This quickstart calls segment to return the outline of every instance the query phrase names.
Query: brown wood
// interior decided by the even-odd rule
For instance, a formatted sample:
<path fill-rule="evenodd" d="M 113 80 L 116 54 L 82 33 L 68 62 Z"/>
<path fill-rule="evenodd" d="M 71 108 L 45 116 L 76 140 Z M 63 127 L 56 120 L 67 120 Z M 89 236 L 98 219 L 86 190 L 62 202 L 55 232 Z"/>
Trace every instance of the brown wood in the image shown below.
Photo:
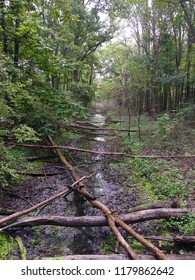
<path fill-rule="evenodd" d="M 14 146 L 19 146 L 29 148 L 51 149 L 63 149 L 81 152 L 88 153 L 96 154 L 104 156 L 115 156 L 135 158 L 139 158 L 158 159 L 162 159 L 181 158 L 195 158 L 195 155 L 139 155 L 134 155 L 126 153 L 118 152 L 100 152 L 92 150 L 77 148 L 78 147 L 68 146 L 53 145 L 49 146 L 45 145 L 25 144 L 17 144 Z"/>
<path fill-rule="evenodd" d="M 113 131 L 122 132 L 138 132 L 138 130 L 122 129 L 102 127 L 93 127 L 78 125 L 72 124 L 68 125 L 67 123 L 67 127 L 69 127 L 81 129 L 96 131 L 111 131 L 115 132 Z"/>
<path fill-rule="evenodd" d="M 130 258 L 125 254 L 111 254 L 109 255 L 70 255 L 64 256 L 64 260 L 129 260 Z M 173 260 L 195 260 L 195 254 L 186 254 L 182 255 L 170 254 L 172 255 L 167 255 L 168 259 Z M 155 260 L 155 257 L 151 255 L 145 254 L 140 254 L 141 260 Z"/>
<path fill-rule="evenodd" d="M 73 191 L 68 188 L 65 188 L 64 190 L 59 193 L 58 193 L 43 201 L 31 207 L 21 211 L 19 211 L 8 216 L 4 217 L 0 219 L 0 225 L 5 223 L 6 222 L 14 220 L 19 217 L 29 213 L 46 204 L 47 204 L 52 201 L 60 197 L 61 196 L 66 196 L 72 192 Z M 76 181 L 72 186 L 76 186 L 77 185 L 81 182 L 86 179 L 90 179 L 94 174 L 94 173 L 88 176 L 85 176 Z M 1 232 L 3 230 L 1 229 L 0 229 Z"/>
<path fill-rule="evenodd" d="M 154 240 L 159 240 L 171 242 L 176 243 L 195 243 L 195 236 L 181 236 L 175 235 L 177 236 L 148 236 L 144 238 Z"/>
<path fill-rule="evenodd" d="M 121 244 L 132 258 L 136 260 L 136 259 L 140 259 L 140 258 L 137 253 L 135 253 L 126 241 L 118 230 L 116 226 L 117 225 L 119 225 L 124 229 L 133 237 L 140 242 L 146 247 L 150 249 L 159 259 L 163 260 L 167 259 L 166 255 L 160 250 L 156 247 L 154 245 L 139 234 L 117 217 L 114 216 L 112 211 L 105 205 L 96 199 L 94 200 L 90 199 L 86 197 L 86 198 L 92 206 L 101 210 L 107 218 L 108 224 L 115 235 L 120 244 Z M 76 174 L 74 169 L 67 161 L 61 152 L 59 148 L 55 149 L 62 163 L 67 167 L 71 174 L 73 178 L 74 178 Z M 83 193 L 82 192 L 83 197 L 85 193 L 90 194 L 84 184 L 82 184 L 82 188 L 81 189 Z M 48 138 L 51 144 L 51 145 L 55 146 L 55 143 L 51 137 L 49 136 Z M 78 179 L 77 175 L 76 178 Z"/>
<path fill-rule="evenodd" d="M 89 199 L 88 195 L 90 195 L 90 193 L 89 193 L 86 186 L 82 183 L 79 184 L 80 190 L 81 191 L 82 189 L 82 194 L 89 202 L 93 207 L 100 209 L 107 218 L 108 224 L 115 235 L 120 244 L 122 245 L 131 257 L 131 258 L 136 260 L 140 259 L 140 258 L 137 253 L 133 251 L 133 250 L 130 246 L 125 240 L 117 228 L 115 224 L 114 216 L 113 215 L 111 210 L 105 205 L 96 199 Z M 63 155 L 59 148 L 55 148 L 57 154 L 61 161 L 67 168 L 72 176 L 74 180 L 78 180 L 78 177 L 73 167 L 69 163 Z M 55 146 L 55 144 L 53 140 L 49 135 L 48 137 L 49 142 L 50 140 L 51 145 Z M 84 195 L 87 194 L 87 196 Z"/>
<path fill-rule="evenodd" d="M 175 198 L 171 200 L 155 202 L 142 205 L 140 205 L 133 207 L 129 209 L 128 208 L 128 213 L 136 212 L 137 211 L 153 209 L 162 208 L 177 208 L 179 204 L 179 199 Z"/>
<path fill-rule="evenodd" d="M 53 216 L 37 216 L 35 217 L 28 217 L 19 219 L 14 223 L 2 228 L 1 231 L 5 230 L 9 228 L 25 226 L 48 225 L 52 225 L 70 227 L 93 227 L 108 226 L 108 222 L 105 216 L 83 216 L 75 217 Z M 168 219 L 174 217 L 183 217 L 191 213 L 195 213 L 195 209 L 172 209 L 161 208 L 154 210 L 152 209 L 148 210 L 144 210 L 128 214 L 119 215 L 119 219 L 127 224 L 131 224 L 138 223 L 150 220 L 159 219 Z M 149 237 L 146 239 L 150 239 Z"/>
<path fill-rule="evenodd" d="M 61 174 L 65 174 L 64 173 L 63 171 L 59 172 L 51 173 L 34 173 L 28 172 L 16 171 L 16 173 L 22 175 L 26 176 L 39 177 L 49 177 L 56 176 Z"/>

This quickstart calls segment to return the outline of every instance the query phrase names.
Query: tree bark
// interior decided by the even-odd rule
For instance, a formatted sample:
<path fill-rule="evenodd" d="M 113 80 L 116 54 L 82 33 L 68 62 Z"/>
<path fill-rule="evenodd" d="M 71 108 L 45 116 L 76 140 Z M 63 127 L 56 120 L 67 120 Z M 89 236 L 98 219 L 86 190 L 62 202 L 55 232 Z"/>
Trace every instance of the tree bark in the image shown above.
<path fill-rule="evenodd" d="M 64 256 L 64 259 L 67 260 L 129 260 L 129 259 L 128 255 L 124 254 L 111 254 L 109 255 L 72 255 Z M 170 260 L 195 260 L 195 255 L 190 255 L 184 254 L 186 255 L 178 255 L 172 254 L 174 255 L 167 255 Z M 155 260 L 154 256 L 146 254 L 140 254 L 141 260 Z"/>
<path fill-rule="evenodd" d="M 139 156 L 126 153 L 118 152 L 100 152 L 92 150 L 83 149 L 71 146 L 67 146 L 53 145 L 49 146 L 45 145 L 25 144 L 17 144 L 14 146 L 19 146 L 28 148 L 47 149 L 64 149 L 81 152 L 87 153 L 98 154 L 104 156 L 122 156 L 126 157 L 135 158 L 162 159 L 181 158 L 195 158 L 195 155 L 164 155 L 141 155 Z"/>
<path fill-rule="evenodd" d="M 95 131 L 110 131 L 125 132 L 138 132 L 138 130 L 131 130 L 130 128 L 128 129 L 122 129 L 110 128 L 94 127 L 89 127 L 80 125 L 76 125 L 72 124 L 73 125 L 67 125 L 67 127 L 77 128 L 79 129 L 83 129 Z"/>
<path fill-rule="evenodd" d="M 82 196 L 84 196 L 92 206 L 101 210 L 106 217 L 107 218 L 107 222 L 120 244 L 121 244 L 131 257 L 131 258 L 135 260 L 139 260 L 140 258 L 137 253 L 133 251 L 131 247 L 130 247 L 116 227 L 117 223 L 119 225 L 127 231 L 133 237 L 140 242 L 146 247 L 150 249 L 158 258 L 162 260 L 166 260 L 167 258 L 165 254 L 151 243 L 149 242 L 131 228 L 121 220 L 113 215 L 113 212 L 105 205 L 96 199 L 91 199 L 87 196 L 90 195 L 85 185 L 81 182 L 77 184 L 81 193 L 82 191 Z M 78 181 L 79 179 L 73 167 L 69 163 L 63 155 L 60 150 L 58 146 L 57 148 L 55 148 L 57 154 L 62 163 L 66 166 L 70 173 L 73 179 Z M 49 141 L 53 147 L 56 146 L 55 142 L 53 140 L 49 135 L 48 138 Z M 74 191 L 77 191 L 76 187 Z"/>
<path fill-rule="evenodd" d="M 0 231 L 6 230 L 6 229 L 15 227 L 28 226 L 47 225 L 51 225 L 69 227 L 95 227 L 108 226 L 108 222 L 105 216 L 83 216 L 75 217 L 53 216 L 37 216 L 35 217 L 28 217 L 19 219 L 14 223 L 0 229 Z M 160 219 L 167 219 L 177 217 L 175 218 L 183 217 L 191 213 L 195 213 L 195 209 L 172 209 L 161 208 L 153 210 L 155 209 L 139 211 L 133 213 L 121 215 L 115 218 L 119 219 L 127 224 L 131 224 L 138 223 L 151 220 Z M 106 207 L 104 211 L 107 211 Z M 11 220 L 7 219 L 7 221 Z"/>
<path fill-rule="evenodd" d="M 171 242 L 176 243 L 195 243 L 195 236 L 181 236 L 178 235 L 174 236 L 148 236 L 144 238 L 154 240 L 159 240 Z"/>
<path fill-rule="evenodd" d="M 43 201 L 31 207 L 26 209 L 12 214 L 6 217 L 1 218 L 0 221 L 0 225 L 5 223 L 6 222 L 14 220 L 19 217 L 29 213 L 46 204 L 47 204 L 52 201 L 56 199 L 61 196 L 66 196 L 72 192 L 73 191 L 68 189 L 70 188 L 65 188 L 64 190 L 59 193 L 58 193 Z M 91 178 L 94 174 L 93 174 L 89 176 L 85 176 L 76 181 L 72 186 L 74 186 L 78 184 L 83 180 Z M 0 229 L 1 232 L 3 230 L 1 229 Z"/>

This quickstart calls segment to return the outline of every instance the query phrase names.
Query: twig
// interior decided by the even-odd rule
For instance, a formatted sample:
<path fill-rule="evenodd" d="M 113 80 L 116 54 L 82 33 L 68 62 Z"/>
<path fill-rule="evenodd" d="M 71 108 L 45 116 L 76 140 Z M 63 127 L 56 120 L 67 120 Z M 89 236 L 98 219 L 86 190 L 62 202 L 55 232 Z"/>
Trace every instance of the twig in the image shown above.
<path fill-rule="evenodd" d="M 45 200 L 35 205 L 34 206 L 24 210 L 20 211 L 8 216 L 1 219 L 0 220 L 0 224 L 2 224 L 9 221 L 13 220 L 25 214 L 29 213 L 42 206 L 49 203 L 50 202 L 56 199 L 61 196 L 66 195 L 66 196 L 70 194 L 73 191 L 66 188 L 62 191 L 61 192 L 56 194 Z M 80 178 L 75 182 L 72 185 L 73 187 L 79 184 L 84 180 L 86 179 L 90 179 L 95 173 L 92 174 L 88 176 L 85 176 L 81 178 Z M 0 229 L 1 232 L 3 230 L 1 229 Z"/>
<path fill-rule="evenodd" d="M 13 193 L 9 191 L 6 192 L 11 195 L 19 198 L 25 201 L 33 207 L 34 205 L 26 198 L 19 195 L 15 193 Z"/>

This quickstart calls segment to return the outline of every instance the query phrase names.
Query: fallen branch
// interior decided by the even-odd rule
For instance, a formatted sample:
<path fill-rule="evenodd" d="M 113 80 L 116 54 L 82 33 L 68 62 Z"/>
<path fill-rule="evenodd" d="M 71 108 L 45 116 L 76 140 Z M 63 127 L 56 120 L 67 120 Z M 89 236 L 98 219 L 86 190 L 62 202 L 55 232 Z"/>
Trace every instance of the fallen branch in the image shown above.
<path fill-rule="evenodd" d="M 22 196 L 21 196 L 18 194 L 8 191 L 7 190 L 7 194 L 10 194 L 8 195 L 13 196 L 19 198 L 23 200 L 29 204 L 33 207 L 34 205 L 26 198 Z"/>
<path fill-rule="evenodd" d="M 128 208 L 128 213 L 136 212 L 137 211 L 153 209 L 162 208 L 178 208 L 179 202 L 179 201 L 176 197 L 175 199 L 164 201 L 155 202 L 146 204 L 133 207 L 129 209 Z"/>
<path fill-rule="evenodd" d="M 36 173 L 26 172 L 18 171 L 15 173 L 26 176 L 39 177 L 50 177 L 59 175 L 64 173 L 63 171 L 54 173 Z"/>
<path fill-rule="evenodd" d="M 195 158 L 195 155 L 169 155 L 165 156 L 161 155 L 142 155 L 142 156 L 119 152 L 100 152 L 92 150 L 77 148 L 78 147 L 68 146 L 53 145 L 49 146 L 45 145 L 25 144 L 17 144 L 14 146 L 19 146 L 29 148 L 51 149 L 63 149 L 81 152 L 88 153 L 96 154 L 104 156 L 115 156 L 135 158 L 161 159 L 166 158 L 164 159 L 179 158 Z"/>
<path fill-rule="evenodd" d="M 93 125 L 101 123 L 98 121 L 93 120 L 91 121 L 77 121 L 74 123 L 81 125 L 79 124 L 84 125 L 82 124 L 87 125 Z M 113 123 L 111 124 L 118 123 L 128 123 L 128 121 L 122 120 L 113 120 L 109 118 L 106 118 L 105 121 L 105 123 Z"/>
<path fill-rule="evenodd" d="M 37 156 L 39 157 L 36 156 L 28 157 L 27 160 L 28 161 L 30 162 L 42 160 L 42 161 L 55 158 L 55 155 L 50 155 L 52 156 Z"/>
<path fill-rule="evenodd" d="M 129 260 L 129 259 L 128 255 L 124 254 L 112 254 L 108 255 L 72 255 L 64 256 L 64 260 Z M 195 255 L 186 254 L 182 255 L 177 255 L 173 254 L 171 255 L 167 255 L 167 257 L 171 260 L 195 260 Z M 141 260 L 155 260 L 154 256 L 146 254 L 140 254 Z"/>
<path fill-rule="evenodd" d="M 132 258 L 136 260 L 140 259 L 140 258 L 137 253 L 135 253 L 125 240 L 121 234 L 118 230 L 116 226 L 117 224 L 119 225 L 127 231 L 133 237 L 140 242 L 146 247 L 150 249 L 159 259 L 163 260 L 167 259 L 166 255 L 160 250 L 151 243 L 149 242 L 122 221 L 114 216 L 112 211 L 105 205 L 96 199 L 94 200 L 90 199 L 84 195 L 86 194 L 90 194 L 84 185 L 83 183 L 80 189 L 81 191 L 82 189 L 82 194 L 89 202 L 92 206 L 99 209 L 103 212 L 107 219 L 108 224 L 115 235 L 120 244 L 122 245 Z M 78 178 L 73 167 L 69 164 L 58 147 L 55 149 L 62 163 L 67 167 L 71 174 L 73 178 Z M 49 136 L 48 138 L 51 144 L 51 145 L 55 146 L 53 139 Z"/>
<path fill-rule="evenodd" d="M 108 226 L 108 222 L 105 216 L 83 216 L 75 217 L 53 216 L 38 216 L 34 217 L 30 217 L 22 218 L 11 224 L 5 227 L 1 228 L 1 231 L 9 229 L 14 227 L 28 226 L 47 225 L 51 225 L 69 227 L 95 227 Z M 195 213 L 195 209 L 174 209 L 158 208 L 160 209 L 152 210 L 154 209 L 138 211 L 133 213 L 121 215 L 117 217 L 122 221 L 128 224 L 133 224 L 151 220 L 160 219 L 167 219 L 177 217 L 183 217 L 191 213 Z M 150 239 L 149 237 L 145 239 Z"/>
<path fill-rule="evenodd" d="M 116 226 L 114 221 L 114 217 L 111 210 L 106 206 L 97 200 L 91 199 L 89 199 L 88 195 L 90 195 L 90 194 L 87 189 L 83 183 L 79 183 L 80 191 L 82 190 L 82 194 L 89 202 L 92 206 L 99 209 L 104 213 L 107 218 L 107 221 L 111 229 L 115 235 L 117 239 L 120 243 L 125 249 L 131 257 L 131 258 L 135 260 L 139 260 L 140 259 L 137 253 L 135 253 L 125 240 L 121 234 L 118 230 Z M 55 149 L 58 156 L 62 163 L 66 166 L 69 171 L 71 175 L 74 180 L 78 180 L 78 177 L 74 169 L 65 158 L 61 152 L 59 148 L 57 148 Z M 55 144 L 53 140 L 49 135 L 48 137 L 49 142 L 50 140 L 51 145 L 55 146 Z"/>
<path fill-rule="evenodd" d="M 121 129 L 114 128 L 110 128 L 94 127 L 83 126 L 81 125 L 67 124 L 67 127 L 70 127 L 80 129 L 95 131 L 111 131 L 115 132 L 113 131 L 122 132 L 138 132 L 138 130 Z"/>
<path fill-rule="evenodd" d="M 146 239 L 155 240 L 160 240 L 169 242 L 178 243 L 195 243 L 195 236 L 181 236 L 175 235 L 177 236 L 149 236 L 145 237 Z"/>
<path fill-rule="evenodd" d="M 15 213 L 8 216 L 4 217 L 1 219 L 0 220 L 0 225 L 6 222 L 11 221 L 19 217 L 29 213 L 46 204 L 47 204 L 52 201 L 60 197 L 61 196 L 66 196 L 68 195 L 73 191 L 68 188 L 65 188 L 64 190 L 59 193 L 58 193 L 43 201 L 37 204 L 32 207 L 26 209 Z M 88 176 L 85 176 L 81 178 L 71 185 L 74 186 L 75 186 L 79 184 L 84 180 L 86 179 L 90 179 L 95 173 L 92 174 Z M 1 229 L 0 229 L 1 232 L 3 230 Z"/>

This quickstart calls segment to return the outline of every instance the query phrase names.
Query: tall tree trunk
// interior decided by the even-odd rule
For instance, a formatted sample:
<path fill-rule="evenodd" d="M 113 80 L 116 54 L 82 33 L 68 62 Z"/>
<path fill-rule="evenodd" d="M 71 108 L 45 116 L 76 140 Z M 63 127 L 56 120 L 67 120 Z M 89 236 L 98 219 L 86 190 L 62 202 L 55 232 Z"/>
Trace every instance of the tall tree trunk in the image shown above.
<path fill-rule="evenodd" d="M 180 0 L 179 1 L 179 2 L 183 10 L 187 24 L 188 24 L 189 30 L 190 33 L 192 38 L 192 42 L 195 43 L 195 29 L 193 23 L 192 15 L 189 13 L 194 13 L 194 1 L 189 1 L 189 3 L 190 8 L 189 8 L 189 9 L 186 7 L 187 6 L 183 3 L 188 2 L 188 1 Z M 190 11 L 188 10 L 191 9 L 190 10 Z"/>
<path fill-rule="evenodd" d="M 19 49 L 20 51 L 19 42 L 19 37 L 17 33 L 19 29 L 20 24 L 19 17 L 20 9 L 20 5 L 19 2 L 16 6 L 16 8 L 14 10 L 15 15 L 16 19 L 15 22 L 15 26 L 14 43 L 14 63 L 17 67 L 18 66 L 19 58 Z"/>
<path fill-rule="evenodd" d="M 191 97 L 190 86 L 190 72 L 191 62 L 191 58 L 192 42 L 192 38 L 190 33 L 188 33 L 188 42 L 187 47 L 188 47 L 187 51 L 186 66 L 186 100 L 189 100 L 192 96 Z"/>
<path fill-rule="evenodd" d="M 3 50 L 6 55 L 8 52 L 8 41 L 6 29 L 6 19 L 5 14 L 6 16 L 5 7 L 5 1 L 3 0 L 0 2 L 1 6 L 1 23 L 3 38 L 2 37 L 3 45 Z"/>
<path fill-rule="evenodd" d="M 158 112 L 159 108 L 158 107 L 158 97 L 156 87 L 156 79 L 157 61 L 157 53 L 158 49 L 157 38 L 156 30 L 157 26 L 157 17 L 156 6 L 153 2 L 152 9 L 152 33 L 153 41 L 152 58 L 152 107 L 154 111 L 154 112 Z"/>

